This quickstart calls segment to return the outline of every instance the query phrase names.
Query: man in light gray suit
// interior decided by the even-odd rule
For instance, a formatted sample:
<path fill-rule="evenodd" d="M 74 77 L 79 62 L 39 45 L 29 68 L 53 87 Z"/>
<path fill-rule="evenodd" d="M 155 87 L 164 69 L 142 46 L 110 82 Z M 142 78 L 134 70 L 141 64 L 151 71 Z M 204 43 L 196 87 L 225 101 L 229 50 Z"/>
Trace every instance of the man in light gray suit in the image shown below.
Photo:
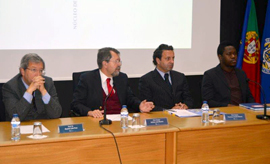
<path fill-rule="evenodd" d="M 20 73 L 4 84 L 2 88 L 3 96 L 3 101 L 5 105 L 6 115 L 6 121 L 11 120 L 13 114 L 16 113 L 18 114 L 21 121 L 39 119 L 60 118 L 62 111 L 61 105 L 59 103 L 55 87 L 51 78 L 44 76 L 45 72 L 45 64 L 42 58 L 36 54 L 31 53 L 26 55 L 21 59 L 20 68 Z"/>

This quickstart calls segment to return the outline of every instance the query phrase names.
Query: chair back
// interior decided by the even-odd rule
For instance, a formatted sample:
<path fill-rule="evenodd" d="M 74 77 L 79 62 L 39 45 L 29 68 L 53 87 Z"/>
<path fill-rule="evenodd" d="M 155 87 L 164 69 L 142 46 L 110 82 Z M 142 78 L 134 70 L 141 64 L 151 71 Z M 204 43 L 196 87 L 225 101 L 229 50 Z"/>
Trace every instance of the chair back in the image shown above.
<path fill-rule="evenodd" d="M 2 100 L 3 99 L 2 92 L 2 86 L 5 84 L 0 84 L 0 121 L 6 121 L 5 110 L 5 108 L 4 104 Z"/>
<path fill-rule="evenodd" d="M 81 74 L 88 72 L 89 71 L 83 71 L 81 72 L 75 72 L 72 74 L 73 84 L 73 94 L 79 82 Z M 69 116 L 72 117 L 77 117 L 81 115 L 72 110 L 70 110 Z"/>
<path fill-rule="evenodd" d="M 88 72 L 89 71 L 84 71 L 80 72 L 75 72 L 72 74 L 73 84 L 73 92 L 74 92 L 79 82 L 81 74 Z"/>

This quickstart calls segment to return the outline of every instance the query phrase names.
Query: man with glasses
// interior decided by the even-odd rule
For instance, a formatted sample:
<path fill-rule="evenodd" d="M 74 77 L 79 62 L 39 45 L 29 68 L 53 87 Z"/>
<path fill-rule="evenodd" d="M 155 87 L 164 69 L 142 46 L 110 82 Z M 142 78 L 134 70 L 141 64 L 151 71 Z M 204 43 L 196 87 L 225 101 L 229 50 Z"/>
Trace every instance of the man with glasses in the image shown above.
<path fill-rule="evenodd" d="M 44 76 L 45 72 L 45 64 L 42 58 L 36 54 L 32 53 L 28 53 L 21 59 L 20 68 L 19 67 L 20 73 L 4 84 L 2 88 L 3 96 L 3 101 L 5 105 L 6 115 L 6 121 L 11 120 L 13 114 L 17 113 L 21 121 L 39 119 L 44 119 L 57 118 L 61 116 L 62 110 L 61 106 L 59 103 L 55 87 L 51 78 Z"/>
<path fill-rule="evenodd" d="M 138 112 L 136 111 L 148 112 L 152 110 L 154 106 L 152 102 L 141 101 L 135 97 L 128 84 L 128 78 L 126 74 L 120 72 L 120 68 L 122 64 L 120 58 L 120 52 L 114 48 L 106 47 L 108 48 L 103 48 L 98 51 L 97 60 L 98 65 L 99 69 L 92 70 L 85 73 L 80 76 L 80 80 L 74 92 L 73 96 L 73 100 L 71 105 L 73 110 L 83 116 L 91 116 L 95 118 L 103 117 L 103 112 L 104 106 L 106 104 L 107 114 L 119 114 L 123 104 L 124 105 L 128 105 L 129 109 L 129 112 Z M 135 111 L 131 111 L 132 108 Z"/>

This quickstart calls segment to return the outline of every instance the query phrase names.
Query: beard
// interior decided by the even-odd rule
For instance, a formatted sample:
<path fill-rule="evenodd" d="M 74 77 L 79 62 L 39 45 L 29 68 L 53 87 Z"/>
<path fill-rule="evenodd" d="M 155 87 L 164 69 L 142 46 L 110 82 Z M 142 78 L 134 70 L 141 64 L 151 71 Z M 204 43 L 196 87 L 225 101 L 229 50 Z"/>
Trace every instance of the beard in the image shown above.
<path fill-rule="evenodd" d="M 120 67 L 117 67 L 116 69 L 111 75 L 114 77 L 118 76 L 120 72 Z"/>

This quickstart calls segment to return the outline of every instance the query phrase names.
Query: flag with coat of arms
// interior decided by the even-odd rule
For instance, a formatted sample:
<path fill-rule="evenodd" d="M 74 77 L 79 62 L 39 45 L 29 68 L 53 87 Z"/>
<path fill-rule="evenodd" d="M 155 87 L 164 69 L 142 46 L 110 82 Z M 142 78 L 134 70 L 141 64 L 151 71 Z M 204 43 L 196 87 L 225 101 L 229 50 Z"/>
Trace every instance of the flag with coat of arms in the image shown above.
<path fill-rule="evenodd" d="M 262 65 L 261 70 L 261 84 L 265 92 L 266 99 L 266 103 L 270 103 L 270 0 L 268 0 L 267 10 L 266 15 L 264 29 L 261 45 L 261 61 Z M 261 97 L 261 101 L 263 104 L 264 100 L 262 94 Z"/>
<path fill-rule="evenodd" d="M 237 68 L 242 68 L 245 72 L 250 80 L 257 81 L 255 82 L 260 83 L 260 43 L 258 29 L 256 11 L 255 5 L 253 0 L 248 0 L 246 10 L 243 27 L 242 31 L 242 35 L 240 45 L 237 62 Z M 256 102 L 260 102 L 260 87 L 254 83 L 250 82 L 249 85 L 251 91 L 254 98 Z"/>

